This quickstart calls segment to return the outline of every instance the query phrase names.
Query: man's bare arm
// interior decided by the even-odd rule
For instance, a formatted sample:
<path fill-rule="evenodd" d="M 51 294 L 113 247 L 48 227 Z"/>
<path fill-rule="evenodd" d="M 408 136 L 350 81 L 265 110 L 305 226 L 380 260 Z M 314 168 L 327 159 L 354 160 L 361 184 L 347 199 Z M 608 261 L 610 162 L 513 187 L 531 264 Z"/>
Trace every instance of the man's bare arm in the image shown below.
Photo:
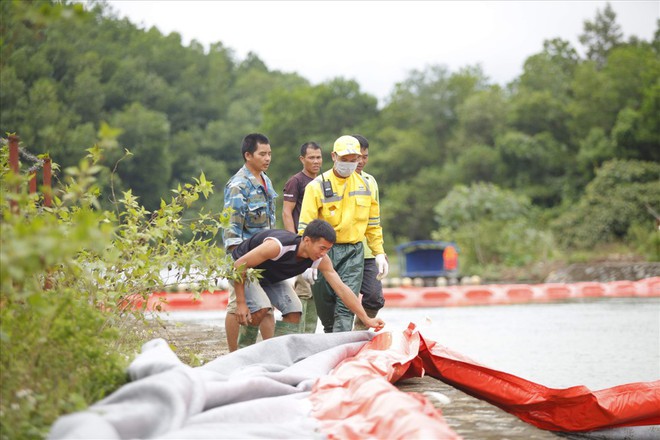
<path fill-rule="evenodd" d="M 298 232 L 294 226 L 293 215 L 293 211 L 297 202 L 285 201 L 287 200 L 283 201 L 282 217 L 285 231 L 286 230 L 297 234 Z"/>

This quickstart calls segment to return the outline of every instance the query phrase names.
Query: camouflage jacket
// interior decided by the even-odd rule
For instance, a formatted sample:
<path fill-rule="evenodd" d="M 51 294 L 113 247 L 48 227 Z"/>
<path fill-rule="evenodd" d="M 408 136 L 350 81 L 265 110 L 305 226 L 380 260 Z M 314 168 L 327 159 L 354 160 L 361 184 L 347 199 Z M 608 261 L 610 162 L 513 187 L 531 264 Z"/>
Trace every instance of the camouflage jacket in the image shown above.
<path fill-rule="evenodd" d="M 233 209 L 230 220 L 230 228 L 223 231 L 223 240 L 225 249 L 239 244 L 244 240 L 265 229 L 271 229 L 275 227 L 276 218 L 275 213 L 276 208 L 275 200 L 278 195 L 274 190 L 271 181 L 264 172 L 262 176 L 266 184 L 265 189 L 244 165 L 227 183 L 224 190 L 224 207 Z"/>

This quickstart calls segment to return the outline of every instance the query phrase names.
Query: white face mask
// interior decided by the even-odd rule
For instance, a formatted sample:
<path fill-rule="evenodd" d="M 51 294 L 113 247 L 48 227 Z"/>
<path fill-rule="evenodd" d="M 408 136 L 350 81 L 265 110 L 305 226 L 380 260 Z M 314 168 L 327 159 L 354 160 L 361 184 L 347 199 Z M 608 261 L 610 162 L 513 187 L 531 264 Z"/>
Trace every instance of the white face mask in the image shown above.
<path fill-rule="evenodd" d="M 337 173 L 338 174 L 343 177 L 347 177 L 351 175 L 356 169 L 358 164 L 357 162 L 342 162 L 338 160 L 334 163 L 334 168 Z"/>

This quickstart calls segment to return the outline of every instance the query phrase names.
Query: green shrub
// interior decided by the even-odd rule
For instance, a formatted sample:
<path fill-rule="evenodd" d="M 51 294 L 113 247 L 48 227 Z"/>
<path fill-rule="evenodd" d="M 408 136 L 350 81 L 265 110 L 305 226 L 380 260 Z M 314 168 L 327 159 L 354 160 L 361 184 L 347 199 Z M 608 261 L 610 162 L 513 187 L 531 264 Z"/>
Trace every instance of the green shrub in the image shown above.
<path fill-rule="evenodd" d="M 227 224 L 228 212 L 215 215 L 201 211 L 193 218 L 182 219 L 186 210 L 201 196 L 205 197 L 213 192 L 212 185 L 202 174 L 195 182 L 175 189 L 170 203 L 162 201 L 158 210 L 148 213 L 128 190 L 113 202 L 113 211 L 102 211 L 95 197 L 99 194 L 94 177 L 101 169 L 96 164 L 103 153 L 97 146 L 89 150 L 90 154 L 77 167 L 66 170 L 68 176 L 53 194 L 53 207 L 42 207 L 39 196 L 27 194 L 27 176 L 10 173 L 7 161 L 7 148 L 3 146 L 0 156 L 1 193 L 0 276 L 1 280 L 0 307 L 0 438 L 42 438 L 54 420 L 62 414 L 81 409 L 103 397 L 125 382 L 125 368 L 141 343 L 135 329 L 143 329 L 144 310 L 135 310 L 130 300 L 136 294 L 144 299 L 153 291 L 167 289 L 159 275 L 164 268 L 174 268 L 178 275 L 174 282 L 185 282 L 195 275 L 200 290 L 212 287 L 218 277 L 234 277 L 233 270 L 223 250 L 215 245 L 213 240 L 218 231 Z M 180 240 L 186 230 L 190 240 Z"/>
<path fill-rule="evenodd" d="M 629 228 L 634 224 L 647 222 L 653 219 L 648 210 L 649 206 L 657 211 L 660 207 L 660 163 L 631 160 L 613 160 L 605 163 L 597 172 L 596 177 L 587 185 L 584 195 L 576 206 L 568 210 L 552 224 L 561 244 L 567 247 L 589 248 L 599 244 L 623 240 L 629 233 Z"/>
<path fill-rule="evenodd" d="M 654 221 L 650 221 L 643 223 L 633 223 L 628 230 L 627 240 L 634 249 L 648 261 L 656 262 L 660 262 L 660 233 Z"/>
<path fill-rule="evenodd" d="M 457 186 L 435 207 L 436 219 L 442 227 L 432 235 L 436 239 L 456 241 L 461 251 L 460 258 L 461 272 L 484 275 L 485 271 L 494 272 L 493 266 L 518 267 L 532 264 L 539 261 L 545 261 L 553 255 L 554 247 L 552 235 L 548 232 L 537 229 L 534 225 L 534 210 L 529 199 L 491 184 L 479 183 L 469 186 Z"/>

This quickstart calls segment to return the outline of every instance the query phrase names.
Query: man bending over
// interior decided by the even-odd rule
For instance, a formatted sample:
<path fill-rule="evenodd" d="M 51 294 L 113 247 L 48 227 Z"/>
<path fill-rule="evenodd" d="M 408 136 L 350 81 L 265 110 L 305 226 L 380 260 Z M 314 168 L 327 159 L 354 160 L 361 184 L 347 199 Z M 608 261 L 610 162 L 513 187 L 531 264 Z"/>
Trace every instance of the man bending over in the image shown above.
<path fill-rule="evenodd" d="M 235 290 L 237 306 L 236 317 L 241 325 L 238 342 L 239 348 L 251 345 L 256 342 L 259 325 L 273 305 L 282 313 L 282 320 L 276 322 L 274 336 L 299 333 L 299 323 L 302 309 L 302 305 L 297 295 L 286 280 L 301 274 L 309 268 L 318 269 L 342 301 L 368 327 L 379 331 L 385 325 L 381 318 L 369 318 L 356 295 L 338 276 L 327 254 L 336 241 L 336 233 L 330 224 L 323 220 L 317 219 L 310 222 L 301 236 L 285 230 L 265 230 L 244 241 L 233 250 L 234 266 L 238 271 L 240 276 L 239 280 L 232 283 Z M 261 278 L 256 282 L 245 282 L 247 268 L 262 269 Z"/>

